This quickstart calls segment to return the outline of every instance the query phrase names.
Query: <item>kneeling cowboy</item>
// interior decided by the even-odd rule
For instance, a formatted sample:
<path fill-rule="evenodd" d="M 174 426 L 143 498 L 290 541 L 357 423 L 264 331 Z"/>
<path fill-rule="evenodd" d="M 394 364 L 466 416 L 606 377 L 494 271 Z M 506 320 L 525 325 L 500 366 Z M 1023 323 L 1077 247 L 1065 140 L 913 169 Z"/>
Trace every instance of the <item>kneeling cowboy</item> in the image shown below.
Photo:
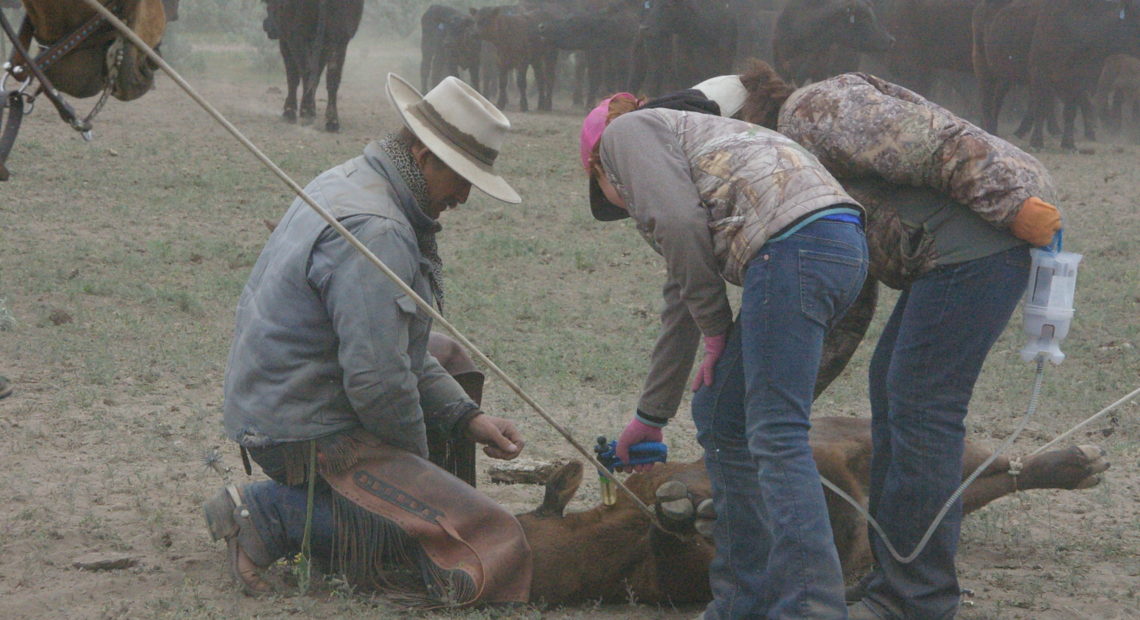
<path fill-rule="evenodd" d="M 272 480 L 224 489 L 203 506 L 213 539 L 226 538 L 231 572 L 246 593 L 259 594 L 273 590 L 259 572 L 280 558 L 299 554 L 308 529 L 314 563 L 342 574 L 356 587 L 420 596 L 429 605 L 527 601 L 531 568 L 529 549 L 516 519 L 488 498 L 428 461 L 428 433 L 474 441 L 492 458 L 513 459 L 523 448 L 522 437 L 510 421 L 485 414 L 428 350 L 431 317 L 301 200 L 296 199 L 268 240 L 240 297 L 224 386 L 225 431 Z M 467 84 L 449 77 L 423 96 L 402 78 L 389 73 L 386 92 L 405 124 L 399 131 L 366 146 L 362 155 L 322 173 L 305 190 L 424 299 L 443 300 L 442 268 L 435 240 L 441 212 L 465 202 L 473 185 L 494 198 L 510 203 L 521 202 L 517 192 L 491 168 L 510 125 L 505 116 Z"/>

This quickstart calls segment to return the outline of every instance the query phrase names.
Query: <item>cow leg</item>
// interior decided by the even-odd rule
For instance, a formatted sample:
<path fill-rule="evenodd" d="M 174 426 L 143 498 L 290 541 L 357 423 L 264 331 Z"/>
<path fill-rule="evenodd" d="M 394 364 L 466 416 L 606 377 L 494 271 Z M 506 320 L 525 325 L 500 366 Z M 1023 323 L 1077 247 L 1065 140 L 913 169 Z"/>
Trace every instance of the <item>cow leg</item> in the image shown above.
<path fill-rule="evenodd" d="M 1089 141 L 1096 141 L 1096 123 L 1092 103 L 1086 92 L 1082 93 L 1079 99 L 1079 107 L 1083 122 L 1085 139 Z"/>
<path fill-rule="evenodd" d="M 505 110 L 508 100 L 507 92 L 508 78 L 510 67 L 500 63 L 498 74 L 498 99 L 496 106 L 501 110 Z"/>
<path fill-rule="evenodd" d="M 594 78 L 591 74 L 590 69 L 590 65 L 592 58 L 592 52 L 588 51 L 579 51 L 574 53 L 574 84 L 572 92 L 572 105 L 577 106 L 583 104 L 584 99 L 588 100 L 592 100 L 592 91 L 589 95 L 585 94 L 591 89 Z M 584 85 L 588 82 L 590 86 Z"/>
<path fill-rule="evenodd" d="M 1070 94 L 1065 97 L 1063 107 L 1063 120 L 1064 126 L 1061 144 L 1061 148 L 1067 150 L 1076 150 L 1075 141 L 1075 120 L 1079 105 L 1077 98 Z"/>
<path fill-rule="evenodd" d="M 1000 121 L 1000 112 L 1005 95 L 1009 88 L 1008 84 L 991 77 L 979 78 L 980 101 L 983 121 L 982 125 L 984 130 L 994 135 L 998 135 L 998 129 Z"/>
<path fill-rule="evenodd" d="M 341 80 L 348 41 L 338 41 L 332 46 L 333 50 L 328 60 L 326 78 L 327 101 L 326 108 L 326 132 L 336 132 L 340 129 L 337 105 L 337 96 Z"/>
<path fill-rule="evenodd" d="M 323 63 L 318 60 L 314 63 L 307 63 L 302 76 L 302 91 L 300 105 L 299 116 L 303 124 L 308 124 L 316 117 L 316 107 L 315 103 L 316 91 L 319 84 L 321 72 L 323 69 Z"/>
<path fill-rule="evenodd" d="M 1065 489 L 1084 489 L 1100 484 L 1100 474 L 1110 467 L 1102 449 L 1094 445 L 1083 445 L 1045 452 L 1025 458 L 1019 474 L 1012 476 L 1010 459 L 1004 455 L 998 457 L 962 494 L 963 513 L 970 513 L 1005 495 L 1018 491 L 1042 488 Z M 968 445 L 964 458 L 963 476 L 969 476 L 991 453 L 976 446 Z"/>
<path fill-rule="evenodd" d="M 585 102 L 580 102 L 575 99 L 574 104 L 584 103 L 587 108 L 592 108 L 598 98 L 599 92 L 604 88 L 603 81 L 606 76 L 608 63 L 606 62 L 605 55 L 601 50 L 596 49 L 584 51 L 584 65 L 586 69 L 586 81 Z"/>
<path fill-rule="evenodd" d="M 1046 92 L 1044 93 L 1037 93 L 1033 105 L 1033 116 L 1032 131 L 1030 139 L 1030 144 L 1032 148 L 1041 149 L 1044 145 L 1043 136 L 1044 126 L 1053 106 L 1053 99 L 1051 93 Z"/>
<path fill-rule="evenodd" d="M 469 69 L 470 84 L 473 88 L 480 89 L 480 68 L 478 60 L 472 63 Z"/>
<path fill-rule="evenodd" d="M 1032 130 L 1035 119 L 1035 104 L 1031 102 L 1026 108 L 1018 127 L 1013 133 L 1018 137 L 1023 138 Z"/>
<path fill-rule="evenodd" d="M 626 89 L 630 92 L 635 93 L 639 93 L 645 80 L 648 70 L 648 51 L 646 50 L 645 37 L 639 33 L 636 37 L 630 54 L 631 60 L 626 85 Z"/>
<path fill-rule="evenodd" d="M 557 79 L 558 55 L 557 50 L 551 50 L 547 56 L 548 60 L 546 68 L 547 81 L 546 82 L 546 96 L 545 105 L 541 107 L 545 111 L 553 111 L 553 95 Z"/>
<path fill-rule="evenodd" d="M 527 73 L 529 64 L 523 61 L 516 69 L 516 83 L 519 93 L 519 106 L 521 112 L 527 112 L 529 107 L 527 97 Z M 537 78 L 537 70 L 536 72 L 536 80 Z"/>
<path fill-rule="evenodd" d="M 286 95 L 283 111 L 283 117 L 290 122 L 295 122 L 297 115 L 297 90 L 300 80 L 300 73 L 295 56 L 286 41 L 284 37 L 279 42 L 279 46 L 283 59 L 285 67 L 287 84 Z"/>
<path fill-rule="evenodd" d="M 324 49 L 311 49 L 299 56 L 304 60 L 301 69 L 301 76 L 302 90 L 299 114 L 302 123 L 306 124 L 314 119 L 316 115 L 315 97 L 326 60 Z M 322 45 L 318 42 L 312 42 L 309 46 Z"/>
<path fill-rule="evenodd" d="M 421 92 L 427 92 L 432 84 L 430 84 L 433 63 L 439 52 L 437 52 L 439 45 L 434 34 L 435 28 L 429 28 L 425 26 L 421 38 L 421 61 L 420 66 L 421 88 Z"/>

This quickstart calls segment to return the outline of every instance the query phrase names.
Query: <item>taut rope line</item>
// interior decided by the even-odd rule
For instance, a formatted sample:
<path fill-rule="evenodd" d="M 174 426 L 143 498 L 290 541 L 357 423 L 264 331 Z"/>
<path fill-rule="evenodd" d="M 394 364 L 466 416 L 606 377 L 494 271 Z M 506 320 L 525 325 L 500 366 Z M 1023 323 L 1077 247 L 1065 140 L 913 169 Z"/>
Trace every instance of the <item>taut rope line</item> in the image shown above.
<path fill-rule="evenodd" d="M 1103 409 L 1099 412 L 1088 418 L 1046 444 L 1040 447 L 1030 454 L 1030 457 L 1041 452 L 1060 441 L 1068 437 L 1080 429 L 1105 415 L 1114 409 L 1140 394 L 1140 388 L 1136 388 L 1132 392 Z"/>
<path fill-rule="evenodd" d="M 473 344 L 456 328 L 409 286 L 326 210 L 315 202 L 302 188 L 208 102 L 135 33 L 96 0 L 83 1 L 104 16 L 109 22 L 152 60 L 196 102 L 249 151 L 278 177 L 330 226 L 390 279 L 411 299 L 449 332 L 502 380 L 525 402 L 573 446 L 586 460 L 597 468 L 600 474 L 609 477 L 658 528 L 664 531 L 652 510 L 612 473 L 608 470 L 511 378 Z"/>

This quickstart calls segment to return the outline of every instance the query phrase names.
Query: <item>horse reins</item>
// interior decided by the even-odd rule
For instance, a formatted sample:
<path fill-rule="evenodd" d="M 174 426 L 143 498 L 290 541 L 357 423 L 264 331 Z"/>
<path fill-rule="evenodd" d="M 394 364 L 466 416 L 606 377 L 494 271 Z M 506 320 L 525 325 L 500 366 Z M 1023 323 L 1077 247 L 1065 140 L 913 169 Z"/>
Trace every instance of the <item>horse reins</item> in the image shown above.
<path fill-rule="evenodd" d="M 10 175 L 5 163 L 15 141 L 23 116 L 34 109 L 35 97 L 41 92 L 51 101 L 64 121 L 83 136 L 84 140 L 90 141 L 92 121 L 105 104 L 125 54 L 123 39 L 99 11 L 73 32 L 57 41 L 33 59 L 27 49 L 32 40 L 34 28 L 26 14 L 17 33 L 0 10 L 0 27 L 13 45 L 12 56 L 3 66 L 3 74 L 0 78 L 0 122 L 4 125 L 0 135 L 0 181 L 7 181 Z M 45 74 L 48 68 L 97 34 L 111 34 L 114 38 L 107 77 L 101 97 L 87 116 L 81 119 L 72 106 L 66 102 Z M 15 89 L 9 90 L 5 87 L 9 77 L 20 83 Z M 28 93 L 32 81 L 38 81 L 40 86 L 36 94 Z M 113 11 L 121 11 L 121 3 L 116 2 Z M 7 122 L 3 124 L 5 108 L 9 111 Z"/>

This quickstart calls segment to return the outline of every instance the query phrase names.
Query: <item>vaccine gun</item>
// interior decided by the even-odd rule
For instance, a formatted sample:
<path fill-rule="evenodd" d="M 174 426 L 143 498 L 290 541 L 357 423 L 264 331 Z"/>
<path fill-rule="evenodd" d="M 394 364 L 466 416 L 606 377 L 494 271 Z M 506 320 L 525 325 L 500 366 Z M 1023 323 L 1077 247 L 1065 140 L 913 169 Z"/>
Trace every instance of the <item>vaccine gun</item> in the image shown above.
<path fill-rule="evenodd" d="M 616 454 L 616 441 L 607 441 L 606 436 L 598 436 L 594 449 L 597 459 L 611 474 L 617 468 L 659 462 L 666 462 L 668 453 L 666 444 L 659 442 L 643 442 L 630 446 L 628 463 L 621 461 Z M 605 505 L 615 505 L 617 498 L 617 489 L 612 480 L 599 470 L 599 478 L 601 490 L 602 500 Z"/>

